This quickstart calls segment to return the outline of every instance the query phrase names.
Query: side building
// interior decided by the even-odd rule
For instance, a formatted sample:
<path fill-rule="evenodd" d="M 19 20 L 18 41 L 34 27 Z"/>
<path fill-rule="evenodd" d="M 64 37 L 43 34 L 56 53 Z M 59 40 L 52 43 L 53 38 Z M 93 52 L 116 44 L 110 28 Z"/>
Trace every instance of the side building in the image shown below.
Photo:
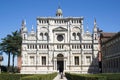
<path fill-rule="evenodd" d="M 110 37 L 109 38 L 107 37 L 107 39 L 104 38 L 102 41 L 102 72 L 105 73 L 115 73 L 120 72 L 120 32 L 116 33 L 117 34 L 113 33 L 111 35 L 109 34 L 110 35 L 106 35 Z"/>
<path fill-rule="evenodd" d="M 63 17 L 63 14 L 61 8 L 58 8 L 55 17 L 37 17 L 37 26 L 36 33 L 32 27 L 32 29 L 30 33 L 28 33 L 26 25 L 26 22 L 23 21 L 21 30 L 22 40 L 22 63 L 20 72 L 23 74 L 29 74 L 48 73 L 57 72 L 61 70 L 65 72 L 78 73 L 97 73 L 98 71 L 98 36 L 96 20 L 94 22 L 93 33 L 91 34 L 88 29 L 85 32 L 84 29 L 83 22 L 84 18 L 82 17 Z"/>
<path fill-rule="evenodd" d="M 99 36 L 99 40 L 98 44 L 99 48 L 99 72 L 102 73 L 102 43 L 108 40 L 109 39 L 113 37 L 111 36 L 113 36 L 117 33 L 104 32 L 103 31 L 98 29 Z"/>

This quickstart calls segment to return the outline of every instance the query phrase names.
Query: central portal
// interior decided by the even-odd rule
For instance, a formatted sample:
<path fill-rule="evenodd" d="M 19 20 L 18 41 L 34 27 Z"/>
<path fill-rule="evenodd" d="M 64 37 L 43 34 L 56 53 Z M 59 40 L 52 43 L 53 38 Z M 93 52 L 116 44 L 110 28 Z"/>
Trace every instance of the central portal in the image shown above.
<path fill-rule="evenodd" d="M 64 71 L 64 58 L 62 54 L 58 54 L 57 57 L 57 71 L 58 69 L 60 73 Z"/>

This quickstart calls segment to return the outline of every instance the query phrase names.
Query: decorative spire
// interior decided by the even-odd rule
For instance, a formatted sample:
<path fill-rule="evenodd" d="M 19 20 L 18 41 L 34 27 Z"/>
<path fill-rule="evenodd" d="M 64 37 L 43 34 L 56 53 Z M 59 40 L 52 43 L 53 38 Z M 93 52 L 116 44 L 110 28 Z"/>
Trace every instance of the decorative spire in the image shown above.
<path fill-rule="evenodd" d="M 97 32 L 98 31 L 97 28 L 96 17 L 94 20 L 94 32 Z"/>
<path fill-rule="evenodd" d="M 32 31 L 34 31 L 34 28 L 32 24 Z"/>
<path fill-rule="evenodd" d="M 96 27 L 97 29 L 96 17 L 94 20 L 94 29 Z"/>
<path fill-rule="evenodd" d="M 31 33 L 29 34 L 34 35 L 35 35 L 35 33 L 33 25 L 32 26 Z"/>
<path fill-rule="evenodd" d="M 21 33 L 24 33 L 22 32 L 27 33 L 26 21 L 24 20 L 22 20 L 21 31 Z"/>
<path fill-rule="evenodd" d="M 58 9 L 60 9 L 60 2 L 58 2 Z"/>
<path fill-rule="evenodd" d="M 87 33 L 89 31 L 88 28 L 88 22 L 87 25 Z"/>
<path fill-rule="evenodd" d="M 87 25 L 86 36 L 90 36 L 91 34 L 89 31 L 88 26 L 88 22 Z"/>
<path fill-rule="evenodd" d="M 56 16 L 58 17 L 62 17 L 63 12 L 62 14 L 62 8 L 61 10 L 60 5 L 58 5 L 58 8 L 56 12 Z"/>
<path fill-rule="evenodd" d="M 22 20 L 22 27 L 25 27 L 26 25 L 26 21 L 24 20 Z"/>

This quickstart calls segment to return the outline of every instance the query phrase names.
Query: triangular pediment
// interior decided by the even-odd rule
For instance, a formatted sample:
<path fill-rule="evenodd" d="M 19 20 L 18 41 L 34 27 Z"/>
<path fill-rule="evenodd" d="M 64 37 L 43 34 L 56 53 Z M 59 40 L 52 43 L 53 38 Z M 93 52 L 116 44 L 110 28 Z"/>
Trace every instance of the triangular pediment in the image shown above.
<path fill-rule="evenodd" d="M 56 27 L 58 28 L 54 28 L 53 31 L 67 31 L 67 29 L 62 27 Z"/>

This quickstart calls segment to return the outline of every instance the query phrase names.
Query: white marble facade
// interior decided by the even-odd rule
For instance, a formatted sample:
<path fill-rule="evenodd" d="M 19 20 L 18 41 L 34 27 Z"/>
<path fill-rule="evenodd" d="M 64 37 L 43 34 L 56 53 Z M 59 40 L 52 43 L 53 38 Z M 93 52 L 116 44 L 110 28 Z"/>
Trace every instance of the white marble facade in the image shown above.
<path fill-rule="evenodd" d="M 93 33 L 91 33 L 87 30 L 88 31 L 84 31 L 83 20 L 85 19 L 82 17 L 63 17 L 62 11 L 61 8 L 58 8 L 55 17 L 37 17 L 37 28 L 35 32 L 33 28 L 32 29 L 30 33 L 28 33 L 25 20 L 22 23 L 21 34 L 23 39 L 22 42 L 22 62 L 21 73 L 24 74 L 41 74 L 46 73 L 57 72 L 61 69 L 60 68 L 65 72 L 78 73 L 97 73 L 98 71 L 98 36 L 97 32 L 96 19 L 94 22 Z"/>

